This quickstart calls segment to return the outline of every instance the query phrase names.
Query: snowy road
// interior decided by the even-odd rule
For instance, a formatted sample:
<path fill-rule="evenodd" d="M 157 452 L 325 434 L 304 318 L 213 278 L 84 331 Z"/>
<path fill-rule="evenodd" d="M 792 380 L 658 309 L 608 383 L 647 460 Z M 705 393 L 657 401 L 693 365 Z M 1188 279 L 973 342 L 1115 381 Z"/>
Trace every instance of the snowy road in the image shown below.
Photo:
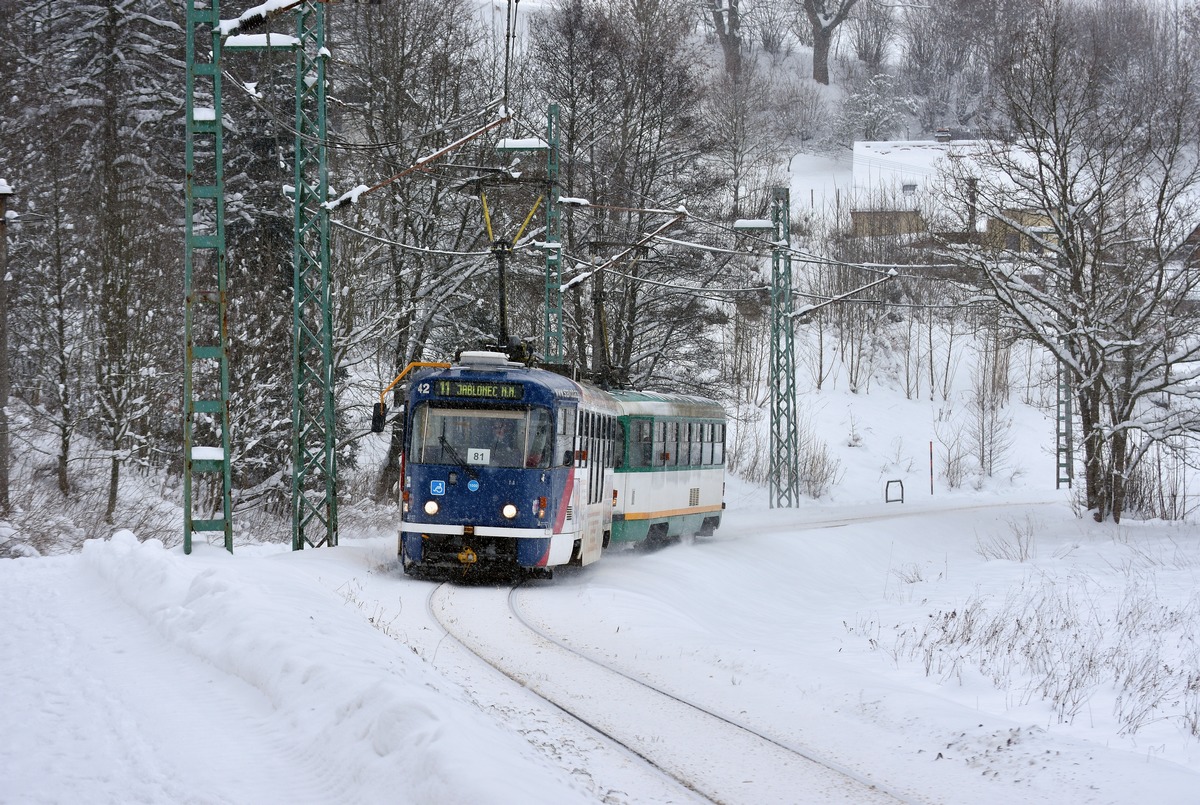
<path fill-rule="evenodd" d="M 707 797 L 772 804 L 864 800 L 829 778 L 752 771 L 728 739 L 667 709 L 661 697 L 637 705 L 622 678 L 566 668 L 554 643 L 533 645 L 512 624 L 504 589 L 456 588 L 452 629 L 525 677 L 528 688 L 516 684 L 454 642 L 430 611 L 436 585 L 404 578 L 396 565 L 394 532 L 355 538 L 344 531 L 341 547 L 292 553 L 284 545 L 239 546 L 236 555 L 202 544 L 192 556 L 123 534 L 87 545 L 82 555 L 0 562 L 0 713 L 0 802 L 297 803 L 604 803 L 618 805 L 701 802 Z M 1162 698 L 1158 716 L 1125 735 L 1111 713 L 1118 692 L 1098 676 L 1081 717 L 1062 721 L 1015 667 L 1009 688 L 997 689 L 965 660 L 929 675 L 897 638 L 919 633 L 935 614 L 971 604 L 1000 604 L 1049 583 L 1084 601 L 1096 621 L 1132 600 L 1186 614 L 1200 564 L 1200 536 L 1194 529 L 1150 526 L 1104 530 L 1079 523 L 1065 505 L 901 509 L 878 506 L 771 511 L 752 499 L 739 509 L 737 499 L 717 538 L 648 553 L 617 552 L 596 565 L 521 589 L 516 603 L 523 619 L 593 660 L 867 779 L 906 799 L 932 803 L 1193 803 L 1200 778 L 1200 741 L 1185 732 L 1184 701 Z M 585 718 L 616 734 L 634 720 L 613 705 L 634 706 L 644 726 L 626 740 L 704 793 L 698 795 L 537 696 L 583 687 L 595 695 Z M 976 546 L 1012 534 L 1015 522 L 1028 523 L 1036 539 L 1027 562 L 986 560 Z M 1172 667 L 1194 660 L 1177 640 L 1162 646 Z"/>
<path fill-rule="evenodd" d="M 876 785 L 858 775 L 824 764 L 810 754 L 781 744 L 749 727 L 712 713 L 582 655 L 532 625 L 522 613 L 518 601 L 538 595 L 539 589 L 465 588 L 442 585 L 430 599 L 435 617 L 458 641 L 508 677 L 592 727 L 712 802 L 753 804 L 775 802 L 898 802 L 898 798 L 879 792 Z"/>
<path fill-rule="evenodd" d="M 339 780 L 322 778 L 319 765 L 311 764 L 273 721 L 277 714 L 264 693 L 223 673 L 168 640 L 137 611 L 90 575 L 76 558 L 29 561 L 20 585 L 0 584 L 0 612 L 7 613 L 2 641 L 6 674 L 0 689 L 0 712 L 20 716 L 0 733 L 0 758 L 5 759 L 7 785 L 0 785 L 0 800 L 15 802 L 202 802 L 301 801 L 336 796 Z M 29 607 L 31 594 L 39 606 Z"/>

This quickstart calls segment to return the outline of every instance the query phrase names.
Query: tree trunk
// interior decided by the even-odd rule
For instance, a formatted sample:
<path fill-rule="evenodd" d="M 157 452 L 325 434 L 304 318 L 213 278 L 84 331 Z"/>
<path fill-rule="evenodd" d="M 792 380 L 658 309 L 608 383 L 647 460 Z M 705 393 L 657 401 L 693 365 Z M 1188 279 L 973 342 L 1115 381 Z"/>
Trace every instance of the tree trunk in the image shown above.
<path fill-rule="evenodd" d="M 113 454 L 110 460 L 110 475 L 109 482 L 108 497 L 104 519 L 105 523 L 110 525 L 114 524 L 114 516 L 118 498 L 119 477 L 120 473 L 120 462 L 118 449 L 118 445 L 114 443 L 113 448 Z"/>
<path fill-rule="evenodd" d="M 5 184 L 0 190 L 0 516 L 7 516 L 10 511 L 9 486 L 10 453 L 9 444 L 9 424 L 7 406 L 9 402 L 10 384 L 8 353 L 8 324 L 7 235 L 6 204 L 10 189 Z"/>
<path fill-rule="evenodd" d="M 60 427 L 59 436 L 59 450 L 57 458 L 57 484 L 60 492 L 64 497 L 69 497 L 71 491 L 68 470 L 68 462 L 71 440 L 71 429 L 65 424 Z M 68 414 L 64 407 L 64 419 Z"/>
<path fill-rule="evenodd" d="M 1078 395 L 1083 438 L 1084 458 L 1085 504 L 1088 510 L 1093 512 L 1094 519 L 1098 522 L 1104 521 L 1107 514 L 1103 489 L 1103 439 L 1100 423 L 1100 404 L 1099 395 L 1092 389 L 1080 389 Z"/>
<path fill-rule="evenodd" d="M 1119 523 L 1123 512 L 1126 487 L 1126 476 L 1128 457 L 1128 432 L 1123 430 L 1115 433 L 1110 437 L 1110 470 L 1108 475 L 1110 507 L 1114 523 Z"/>
<path fill-rule="evenodd" d="M 383 502 L 388 499 L 393 487 L 399 485 L 401 481 L 401 472 L 400 461 L 403 451 L 404 429 L 404 419 L 400 416 L 394 416 L 388 450 L 382 469 L 376 484 L 373 497 L 376 502 Z M 397 411 L 404 399 L 401 389 L 394 390 L 392 401 L 393 412 Z"/>
<path fill-rule="evenodd" d="M 813 34 L 813 70 L 812 77 L 818 83 L 828 86 L 830 83 L 828 62 L 831 48 L 833 28 L 818 28 L 814 27 Z"/>
<path fill-rule="evenodd" d="M 125 361 L 130 325 L 127 275 L 130 269 L 123 231 L 122 174 L 119 164 L 121 153 L 119 118 L 121 111 L 119 55 L 121 51 L 119 33 L 120 13 L 115 4 L 109 6 L 104 24 L 103 43 L 105 53 L 101 95 L 107 112 L 96 135 L 99 141 L 98 151 L 96 229 L 99 282 L 99 346 L 98 387 L 103 399 L 102 419 L 112 453 L 105 522 L 111 524 L 117 503 L 122 445 L 127 433 L 128 396 L 123 386 L 130 380 Z"/>
<path fill-rule="evenodd" d="M 726 7 L 722 9 L 715 4 L 712 9 L 712 16 L 715 30 L 723 52 L 725 72 L 736 82 L 740 79 L 742 68 L 740 28 L 740 13 L 738 0 L 728 0 Z"/>

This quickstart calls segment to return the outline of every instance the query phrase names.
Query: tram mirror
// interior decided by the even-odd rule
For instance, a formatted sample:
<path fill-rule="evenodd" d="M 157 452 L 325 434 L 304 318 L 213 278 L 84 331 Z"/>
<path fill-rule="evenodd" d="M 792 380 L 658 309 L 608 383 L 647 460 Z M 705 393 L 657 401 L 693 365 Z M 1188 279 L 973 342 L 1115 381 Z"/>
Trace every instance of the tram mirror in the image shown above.
<path fill-rule="evenodd" d="M 371 428 L 372 432 L 377 433 L 383 432 L 385 425 L 387 410 L 387 405 L 381 402 L 376 402 L 373 407 Z"/>

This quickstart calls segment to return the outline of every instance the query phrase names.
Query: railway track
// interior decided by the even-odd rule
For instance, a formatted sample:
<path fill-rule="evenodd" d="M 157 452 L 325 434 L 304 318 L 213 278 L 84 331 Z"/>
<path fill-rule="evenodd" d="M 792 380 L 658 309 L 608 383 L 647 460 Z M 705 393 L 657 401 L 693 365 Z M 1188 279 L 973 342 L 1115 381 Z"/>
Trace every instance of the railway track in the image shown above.
<path fill-rule="evenodd" d="M 469 588 L 440 585 L 431 592 L 428 605 L 432 617 L 463 647 L 529 691 L 642 760 L 704 800 L 725 805 L 822 802 L 887 803 L 912 801 L 904 794 L 888 790 L 867 777 L 839 765 L 806 748 L 794 746 L 666 691 L 577 651 L 529 621 L 520 608 L 520 588 Z"/>

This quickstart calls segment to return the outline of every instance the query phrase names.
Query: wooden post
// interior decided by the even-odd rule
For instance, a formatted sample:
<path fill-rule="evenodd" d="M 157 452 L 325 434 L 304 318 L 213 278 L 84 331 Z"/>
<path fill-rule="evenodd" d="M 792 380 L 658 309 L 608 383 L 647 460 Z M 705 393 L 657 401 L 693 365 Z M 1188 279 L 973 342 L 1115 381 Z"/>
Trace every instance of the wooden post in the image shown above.
<path fill-rule="evenodd" d="M 929 443 L 929 454 L 930 476 L 930 494 L 934 495 L 934 448 L 932 439 Z"/>

